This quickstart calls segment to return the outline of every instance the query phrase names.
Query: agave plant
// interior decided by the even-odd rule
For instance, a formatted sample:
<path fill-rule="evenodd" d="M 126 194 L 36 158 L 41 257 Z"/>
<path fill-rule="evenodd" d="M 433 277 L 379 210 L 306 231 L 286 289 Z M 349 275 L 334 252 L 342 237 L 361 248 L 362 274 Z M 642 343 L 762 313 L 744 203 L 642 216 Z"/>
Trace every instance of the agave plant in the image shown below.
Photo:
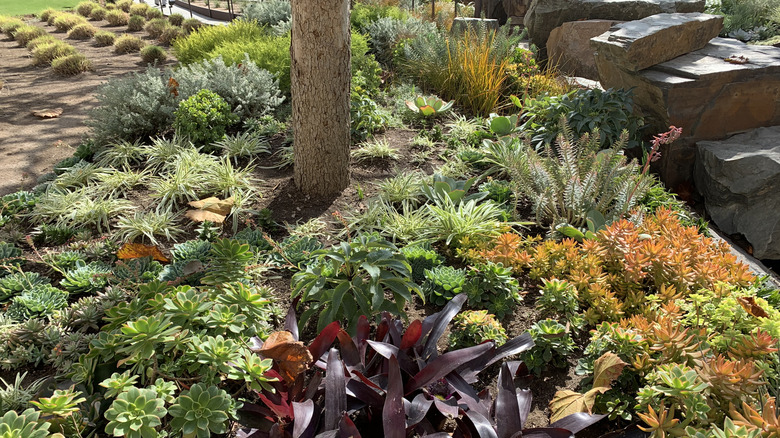
<path fill-rule="evenodd" d="M 411 111 L 424 117 L 425 118 L 434 117 L 446 113 L 452 108 L 454 101 L 445 102 L 437 97 L 427 97 L 419 96 L 412 101 L 407 101 L 405 102 L 407 106 Z"/>

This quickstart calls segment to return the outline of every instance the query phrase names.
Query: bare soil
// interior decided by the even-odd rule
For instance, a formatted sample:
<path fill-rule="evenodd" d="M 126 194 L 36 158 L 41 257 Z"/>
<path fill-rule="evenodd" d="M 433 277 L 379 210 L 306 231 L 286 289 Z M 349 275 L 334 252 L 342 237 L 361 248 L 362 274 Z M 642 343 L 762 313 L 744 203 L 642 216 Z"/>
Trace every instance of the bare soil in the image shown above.
<path fill-rule="evenodd" d="M 108 80 L 135 71 L 141 71 L 147 66 L 141 61 L 139 53 L 118 55 L 113 52 L 113 47 L 96 47 L 92 40 L 68 40 L 65 33 L 57 33 L 54 28 L 34 17 L 26 17 L 27 22 L 42 27 L 51 34 L 66 41 L 92 61 L 94 70 L 79 75 L 65 77 L 57 75 L 47 66 L 34 66 L 29 51 L 4 35 L 0 36 L 0 122 L 0 195 L 32 187 L 40 176 L 51 171 L 57 162 L 71 155 L 89 129 L 84 125 L 89 113 L 97 104 L 94 94 L 99 87 Z M 153 43 L 144 32 L 126 32 L 126 26 L 111 27 L 104 21 L 90 22 L 100 29 L 114 32 L 118 35 L 129 33 Z M 32 115 L 33 110 L 62 108 L 62 114 L 59 118 L 43 119 Z M 167 64 L 174 64 L 170 59 Z"/>

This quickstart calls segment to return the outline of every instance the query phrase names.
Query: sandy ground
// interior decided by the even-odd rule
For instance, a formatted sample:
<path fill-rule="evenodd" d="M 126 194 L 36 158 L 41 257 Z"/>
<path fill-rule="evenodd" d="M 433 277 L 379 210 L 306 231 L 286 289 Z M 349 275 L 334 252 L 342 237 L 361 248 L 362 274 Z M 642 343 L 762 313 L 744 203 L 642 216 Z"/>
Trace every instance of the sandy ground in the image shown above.
<path fill-rule="evenodd" d="M 94 70 L 77 76 L 64 77 L 54 74 L 48 66 L 42 67 L 33 66 L 29 51 L 4 35 L 0 35 L 0 79 L 3 85 L 0 89 L 0 195 L 35 186 L 37 178 L 52 170 L 54 164 L 71 155 L 89 129 L 85 125 L 90 110 L 94 109 L 97 103 L 94 95 L 99 86 L 109 79 L 134 71 L 142 71 L 145 67 L 137 53 L 120 55 L 115 54 L 112 47 L 95 47 L 92 41 L 66 40 L 93 62 Z M 54 119 L 42 119 L 32 115 L 33 110 L 63 108 L 62 116 Z M 99 28 L 120 34 L 125 33 L 126 27 L 107 27 L 107 22 L 91 22 Z M 54 33 L 55 29 L 31 17 L 28 22 L 44 27 L 49 33 L 63 39 L 67 36 L 63 33 Z M 144 38 L 145 32 L 133 32 L 138 36 Z"/>

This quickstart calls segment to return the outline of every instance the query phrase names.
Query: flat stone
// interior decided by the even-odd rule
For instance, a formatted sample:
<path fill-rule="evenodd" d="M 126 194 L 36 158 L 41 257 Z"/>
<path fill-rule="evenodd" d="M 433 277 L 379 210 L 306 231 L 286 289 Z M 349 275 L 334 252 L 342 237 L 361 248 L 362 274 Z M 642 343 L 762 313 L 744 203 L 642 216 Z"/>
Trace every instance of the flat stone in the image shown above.
<path fill-rule="evenodd" d="M 759 259 L 780 259 L 780 216 L 778 209 L 780 205 L 780 126 L 761 128 L 720 141 L 699 141 L 696 146 L 695 182 L 704 199 L 706 209 L 715 224 L 727 234 L 743 234 L 753 248 L 753 255 Z"/>
<path fill-rule="evenodd" d="M 653 15 L 663 13 L 677 13 L 704 12 L 705 0 L 532 0 L 531 4 L 525 15 L 524 23 L 529 32 L 529 38 L 538 48 L 544 48 L 552 30 L 566 22 L 594 19 L 601 19 L 621 21 L 627 21 L 638 20 Z"/>
<path fill-rule="evenodd" d="M 598 80 L 598 72 L 595 61 L 594 52 L 589 43 L 590 39 L 604 33 L 619 22 L 612 20 L 585 20 L 581 21 L 567 22 L 551 31 L 546 45 L 549 62 L 556 66 L 558 70 L 567 75 L 583 77 L 589 79 Z"/>
<path fill-rule="evenodd" d="M 722 28 L 723 16 L 698 13 L 664 13 L 650 16 L 643 19 L 617 24 L 604 33 L 590 40 L 592 48 L 610 59 L 622 69 L 629 71 L 638 71 L 673 59 L 679 56 L 704 48 L 710 40 L 718 36 Z"/>

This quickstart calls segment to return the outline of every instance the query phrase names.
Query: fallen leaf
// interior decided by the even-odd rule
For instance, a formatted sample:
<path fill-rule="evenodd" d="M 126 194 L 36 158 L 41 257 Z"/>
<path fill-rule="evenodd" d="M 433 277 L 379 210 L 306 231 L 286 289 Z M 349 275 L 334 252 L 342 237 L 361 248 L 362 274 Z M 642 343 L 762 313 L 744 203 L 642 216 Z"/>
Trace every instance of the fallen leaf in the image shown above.
<path fill-rule="evenodd" d="M 178 89 L 179 83 L 172 77 L 170 77 L 168 82 L 168 86 L 170 93 L 174 95 L 176 97 L 178 97 Z"/>
<path fill-rule="evenodd" d="M 598 394 L 606 392 L 609 388 L 599 387 L 590 390 L 583 394 L 568 390 L 557 391 L 550 403 L 550 407 L 551 413 L 550 422 L 553 423 L 569 415 L 582 412 L 591 413 L 592 408 L 595 403 L 595 399 Z"/>
<path fill-rule="evenodd" d="M 125 243 L 117 252 L 117 257 L 122 260 L 123 260 L 147 257 L 151 257 L 155 260 L 165 263 L 169 263 L 170 261 L 161 251 L 157 246 L 151 246 L 138 243 Z"/>
<path fill-rule="evenodd" d="M 769 318 L 768 313 L 756 303 L 755 298 L 750 296 L 745 297 L 737 297 L 737 299 L 740 304 L 745 310 L 746 312 L 755 317 Z"/>
<path fill-rule="evenodd" d="M 62 108 L 57 108 L 53 109 L 45 109 L 32 111 L 33 115 L 44 119 L 49 118 L 58 118 L 62 114 L 63 110 Z"/>
<path fill-rule="evenodd" d="M 613 381 L 619 377 L 627 363 L 621 360 L 615 353 L 608 352 L 594 361 L 594 372 L 593 387 L 603 387 L 610 388 Z"/>
<path fill-rule="evenodd" d="M 189 202 L 190 206 L 197 208 L 201 210 L 205 210 L 225 216 L 227 216 L 231 211 L 234 204 L 234 201 L 232 197 L 222 200 L 215 197 L 211 197 L 200 200 Z"/>
<path fill-rule="evenodd" d="M 313 358 L 307 347 L 301 341 L 295 341 L 292 334 L 286 331 L 279 331 L 271 334 L 258 352 L 266 358 L 272 359 L 279 369 L 280 373 L 287 382 L 293 382 L 297 376 L 307 370 Z"/>
<path fill-rule="evenodd" d="M 226 216 L 215 213 L 205 210 L 188 210 L 184 216 L 196 222 L 200 222 L 209 221 L 217 224 L 221 224 L 225 221 Z"/>

